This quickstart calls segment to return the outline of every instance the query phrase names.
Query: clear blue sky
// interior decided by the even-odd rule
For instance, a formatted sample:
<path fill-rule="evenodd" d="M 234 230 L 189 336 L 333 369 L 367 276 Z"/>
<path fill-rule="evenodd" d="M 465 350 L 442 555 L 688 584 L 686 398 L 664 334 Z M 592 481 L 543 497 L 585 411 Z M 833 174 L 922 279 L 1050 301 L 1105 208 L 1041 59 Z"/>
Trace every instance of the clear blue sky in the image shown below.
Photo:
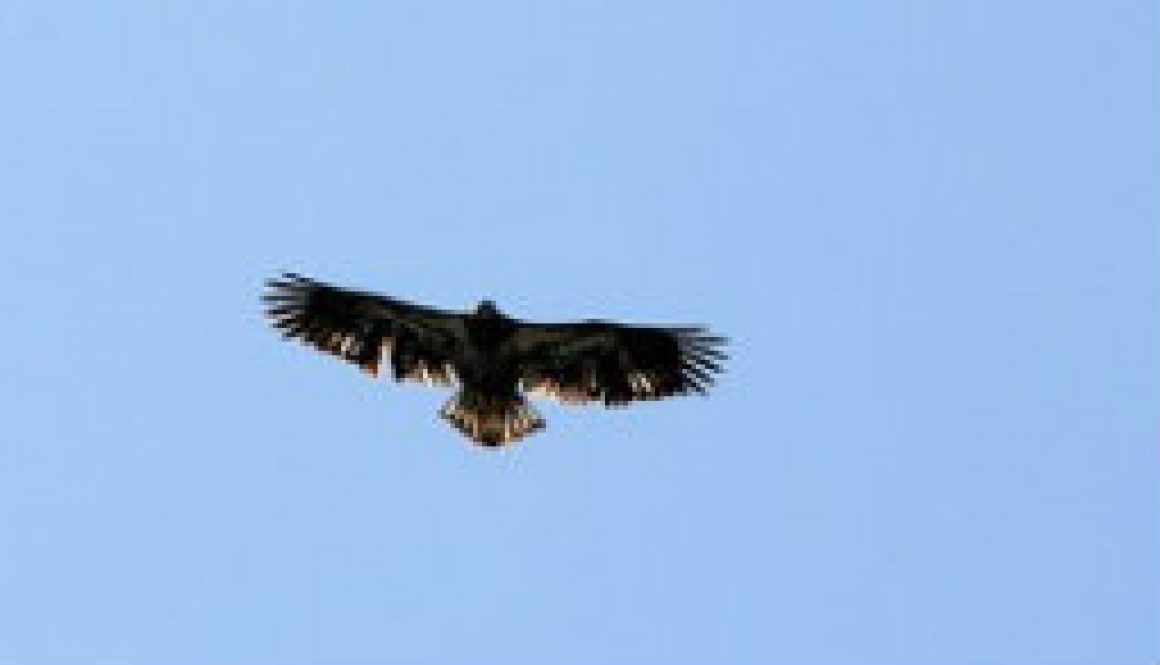
<path fill-rule="evenodd" d="M 0 664 L 633 663 L 1153 663 L 1160 657 L 1160 260 L 1160 17 L 1154 2 L 440 2 L 73 1 L 0 1 L 0 276 L 3 280 L 0 377 Z M 643 322 L 706 322 L 733 339 L 730 373 L 712 396 L 609 412 L 543 405 L 548 430 L 500 454 L 474 449 L 435 416 L 444 392 L 366 379 L 350 367 L 274 337 L 258 313 L 260 281 L 282 268 L 456 309 L 491 295 L 511 314 L 550 321 L 599 316 Z"/>

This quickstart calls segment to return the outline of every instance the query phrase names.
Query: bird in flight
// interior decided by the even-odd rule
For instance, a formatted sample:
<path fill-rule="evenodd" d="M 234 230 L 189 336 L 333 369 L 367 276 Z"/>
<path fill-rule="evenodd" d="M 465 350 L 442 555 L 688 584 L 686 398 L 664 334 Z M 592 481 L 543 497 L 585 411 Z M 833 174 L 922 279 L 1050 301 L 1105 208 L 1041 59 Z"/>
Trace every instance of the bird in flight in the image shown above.
<path fill-rule="evenodd" d="M 371 376 L 377 376 L 384 357 L 389 357 L 394 379 L 458 388 L 458 392 L 439 410 L 439 415 L 477 445 L 500 447 L 544 428 L 545 421 L 527 401 L 526 395 L 547 396 L 566 404 L 600 403 L 609 407 L 691 393 L 705 394 L 727 356 L 720 348 L 727 341 L 701 327 L 642 326 L 595 320 L 566 323 L 534 323 L 505 316 L 491 300 L 483 300 L 473 311 L 460 313 L 440 310 L 373 293 L 343 288 L 291 273 L 269 280 L 263 297 L 271 323 L 288 339 L 297 339 L 358 366 Z"/>

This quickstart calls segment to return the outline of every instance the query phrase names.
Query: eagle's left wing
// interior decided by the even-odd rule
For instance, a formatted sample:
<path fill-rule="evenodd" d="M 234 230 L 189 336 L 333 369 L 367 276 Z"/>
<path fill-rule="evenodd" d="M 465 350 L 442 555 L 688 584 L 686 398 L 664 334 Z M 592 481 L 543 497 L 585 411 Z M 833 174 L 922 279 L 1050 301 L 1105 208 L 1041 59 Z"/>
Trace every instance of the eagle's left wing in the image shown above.
<path fill-rule="evenodd" d="M 356 365 L 371 375 L 377 375 L 384 350 L 389 352 L 395 379 L 420 381 L 448 385 L 455 381 L 454 362 L 466 342 L 465 326 L 460 315 L 414 304 L 387 296 L 338 287 L 287 272 L 280 278 L 267 281 L 268 292 L 262 298 L 268 305 L 267 314 L 286 338 L 295 338 Z"/>
<path fill-rule="evenodd" d="M 567 403 L 602 402 L 606 405 L 622 405 L 638 400 L 656 399 L 691 392 L 704 393 L 713 382 L 713 375 L 722 371 L 720 363 L 728 357 L 718 348 L 727 341 L 698 327 L 663 327 L 626 325 L 602 321 L 586 321 L 574 323 L 554 324 L 521 323 L 504 348 L 506 359 L 518 367 L 522 387 L 530 393 L 540 393 Z"/>

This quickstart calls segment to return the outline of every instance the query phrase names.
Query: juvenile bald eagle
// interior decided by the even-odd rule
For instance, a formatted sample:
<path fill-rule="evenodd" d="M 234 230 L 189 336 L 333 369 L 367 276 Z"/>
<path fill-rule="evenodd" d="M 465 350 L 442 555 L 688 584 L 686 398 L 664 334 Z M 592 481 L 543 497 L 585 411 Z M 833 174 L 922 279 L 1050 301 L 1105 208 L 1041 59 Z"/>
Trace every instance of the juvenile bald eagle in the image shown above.
<path fill-rule="evenodd" d="M 727 340 L 708 334 L 704 328 L 627 325 L 597 320 L 568 323 L 533 323 L 507 317 L 489 300 L 482 301 L 473 312 L 454 313 L 417 305 L 387 296 L 342 288 L 290 273 L 268 281 L 264 297 L 272 323 L 287 338 L 295 338 L 352 363 L 376 377 L 384 354 L 389 354 L 395 381 L 411 380 L 446 386 L 458 385 L 459 391 L 438 413 L 472 441 L 490 447 L 502 446 L 543 428 L 545 422 L 521 393 L 546 395 L 566 404 L 594 402 L 615 406 L 693 392 L 704 394 L 727 356 L 718 348 Z"/>

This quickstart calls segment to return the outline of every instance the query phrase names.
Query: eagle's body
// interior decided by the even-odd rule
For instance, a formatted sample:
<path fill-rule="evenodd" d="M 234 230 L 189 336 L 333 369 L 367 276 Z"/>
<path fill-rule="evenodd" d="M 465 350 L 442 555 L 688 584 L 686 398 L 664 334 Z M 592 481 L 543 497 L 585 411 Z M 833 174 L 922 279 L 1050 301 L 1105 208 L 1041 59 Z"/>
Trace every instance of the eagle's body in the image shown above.
<path fill-rule="evenodd" d="M 544 421 L 527 402 L 523 393 L 544 394 L 566 403 L 603 402 L 607 407 L 693 391 L 704 393 L 725 354 L 715 347 L 725 342 L 699 328 L 672 328 L 626 325 L 599 321 L 553 324 L 528 323 L 502 314 L 491 301 L 485 300 L 471 313 L 452 313 L 416 305 L 382 295 L 344 289 L 291 274 L 269 282 L 270 292 L 263 297 L 271 304 L 268 314 L 285 336 L 297 338 L 360 366 L 364 371 L 377 376 L 382 357 L 388 352 L 396 380 L 415 380 L 447 386 L 459 384 L 460 390 L 439 413 L 469 439 L 486 446 L 500 446 L 544 427 Z"/>
<path fill-rule="evenodd" d="M 467 341 L 465 352 L 451 362 L 461 384 L 461 391 L 441 409 L 440 414 L 469 438 L 484 445 L 495 446 L 517 439 L 544 426 L 544 422 L 519 393 L 519 376 L 516 365 L 508 361 L 504 352 L 508 342 L 518 329 L 517 322 L 499 312 L 492 301 L 483 301 L 473 313 L 464 318 Z"/>

